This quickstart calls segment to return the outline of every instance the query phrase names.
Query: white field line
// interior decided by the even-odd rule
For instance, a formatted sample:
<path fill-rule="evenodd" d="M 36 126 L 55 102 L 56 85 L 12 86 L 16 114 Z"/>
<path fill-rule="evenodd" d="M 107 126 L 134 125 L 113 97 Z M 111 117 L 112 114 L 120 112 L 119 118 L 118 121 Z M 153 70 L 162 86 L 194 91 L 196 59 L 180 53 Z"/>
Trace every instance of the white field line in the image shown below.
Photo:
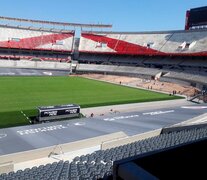
<path fill-rule="evenodd" d="M 28 116 L 22 111 L 20 111 L 27 120 L 29 120 L 30 124 L 31 122 Z"/>

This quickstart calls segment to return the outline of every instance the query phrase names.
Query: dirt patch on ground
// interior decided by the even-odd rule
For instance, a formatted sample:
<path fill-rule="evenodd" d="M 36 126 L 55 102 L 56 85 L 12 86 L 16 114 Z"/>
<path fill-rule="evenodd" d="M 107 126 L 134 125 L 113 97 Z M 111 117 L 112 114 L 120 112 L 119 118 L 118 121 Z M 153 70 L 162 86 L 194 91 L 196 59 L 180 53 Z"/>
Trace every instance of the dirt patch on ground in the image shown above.
<path fill-rule="evenodd" d="M 151 90 L 155 90 L 160 91 L 171 94 L 177 94 L 184 95 L 190 97 L 194 96 L 200 91 L 196 88 L 191 86 L 188 86 L 179 84 L 166 82 L 162 82 L 158 80 L 150 80 L 133 77 L 122 76 L 112 75 L 93 74 L 92 74 L 84 74 L 80 75 L 76 75 L 78 76 L 82 76 L 82 77 L 94 79 L 108 82 L 125 85 L 142 88 Z"/>

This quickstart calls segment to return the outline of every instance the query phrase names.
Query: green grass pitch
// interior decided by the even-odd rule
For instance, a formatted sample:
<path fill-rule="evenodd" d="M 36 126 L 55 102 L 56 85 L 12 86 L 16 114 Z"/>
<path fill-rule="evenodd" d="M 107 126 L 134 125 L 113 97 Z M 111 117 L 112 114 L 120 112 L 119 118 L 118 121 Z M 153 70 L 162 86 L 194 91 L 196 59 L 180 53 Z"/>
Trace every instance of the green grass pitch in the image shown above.
<path fill-rule="evenodd" d="M 0 128 L 21 125 L 30 124 L 27 118 L 20 112 L 22 111 L 28 116 L 34 116 L 36 113 L 36 106 L 54 105 L 69 104 L 73 103 L 81 106 L 81 108 L 85 107 L 89 107 L 109 105 L 141 102 L 165 100 L 180 98 L 175 96 L 170 96 L 166 94 L 157 93 L 118 85 L 96 81 L 78 77 L 0 77 Z"/>

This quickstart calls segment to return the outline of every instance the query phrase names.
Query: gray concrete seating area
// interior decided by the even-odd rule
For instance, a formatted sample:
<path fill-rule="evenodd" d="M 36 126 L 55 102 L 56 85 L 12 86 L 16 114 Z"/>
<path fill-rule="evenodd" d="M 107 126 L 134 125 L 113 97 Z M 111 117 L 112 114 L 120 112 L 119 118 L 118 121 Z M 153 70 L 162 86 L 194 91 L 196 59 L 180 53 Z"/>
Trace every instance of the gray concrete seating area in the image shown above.
<path fill-rule="evenodd" d="M 41 165 L 38 167 L 28 168 L 24 170 L 19 170 L 16 172 L 11 172 L 7 174 L 1 174 L 0 177 L 1 180 L 18 180 L 22 179 L 29 180 L 35 179 L 48 180 L 64 180 L 68 179 L 73 180 L 84 180 L 107 179 L 112 176 L 113 164 L 114 161 L 123 159 L 148 152 L 162 149 L 182 144 L 188 142 L 192 142 L 198 140 L 207 138 L 207 126 L 203 126 L 205 127 L 172 132 L 170 133 L 165 133 L 146 139 L 138 141 L 128 144 L 116 147 L 109 149 L 96 151 L 91 154 L 84 155 L 75 157 L 72 162 L 67 161 L 63 161 L 55 162 L 51 164 Z"/>
<path fill-rule="evenodd" d="M 182 66 L 197 67 L 207 67 L 207 60 L 206 59 L 202 59 L 199 58 L 195 59 L 188 59 L 183 61 L 178 65 Z"/>
<path fill-rule="evenodd" d="M 153 57 L 131 56 L 115 55 L 117 56 L 102 54 L 80 54 L 79 58 L 78 58 L 81 63 L 83 62 L 87 62 L 101 64 L 111 64 L 115 65 L 134 66 L 147 66 L 152 65 L 169 66 L 174 67 L 178 66 L 183 67 L 192 67 L 190 68 L 197 67 L 207 67 L 207 62 L 206 58 L 196 57 L 197 58 L 177 57 Z"/>
<path fill-rule="evenodd" d="M 165 69 L 153 68 L 139 67 L 123 66 L 105 65 L 85 64 L 79 64 L 76 70 L 78 71 L 76 72 L 81 72 L 88 73 L 86 72 L 105 73 L 116 74 L 131 75 L 136 76 L 140 75 L 149 76 L 154 76 L 159 73 L 161 72 L 165 72 L 164 78 L 165 77 L 166 77 L 174 79 L 185 80 L 191 82 L 197 82 L 206 84 L 207 82 L 206 78 L 207 74 L 204 70 L 202 71 L 198 69 L 193 68 L 193 69 L 188 68 L 184 69 Z"/>
<path fill-rule="evenodd" d="M 165 75 L 163 76 L 175 79 L 186 80 L 191 82 L 194 81 L 192 82 L 197 82 L 207 84 L 207 79 L 205 75 L 200 75 L 197 73 L 192 71 L 190 72 L 186 71 L 188 72 L 183 71 L 183 72 L 170 71 L 170 73 L 168 73 Z"/>
<path fill-rule="evenodd" d="M 63 62 L 62 63 L 58 62 L 54 62 L 38 61 L 34 61 L 22 60 L 18 61 L 10 60 L 0 60 L 0 67 L 5 68 L 17 68 L 34 69 L 45 69 L 64 70 L 68 70 L 69 72 L 70 66 L 72 64 Z"/>
<path fill-rule="evenodd" d="M 160 72 L 160 70 L 158 69 L 153 68 L 135 67 L 124 66 L 104 65 L 85 64 L 79 64 L 77 70 L 79 72 L 97 72 L 102 73 L 107 72 L 115 74 L 116 73 L 134 74 L 135 75 L 151 75 L 153 76 Z"/>
<path fill-rule="evenodd" d="M 89 62 L 87 61 L 94 62 L 107 62 L 110 56 L 98 54 L 99 55 L 93 54 L 80 54 L 78 60 L 81 61 L 85 61 Z"/>
<path fill-rule="evenodd" d="M 175 58 L 173 59 L 168 57 L 162 58 L 148 57 L 143 63 L 146 65 L 150 64 L 155 65 L 178 65 L 182 62 L 183 62 L 183 59 L 181 58 Z"/>

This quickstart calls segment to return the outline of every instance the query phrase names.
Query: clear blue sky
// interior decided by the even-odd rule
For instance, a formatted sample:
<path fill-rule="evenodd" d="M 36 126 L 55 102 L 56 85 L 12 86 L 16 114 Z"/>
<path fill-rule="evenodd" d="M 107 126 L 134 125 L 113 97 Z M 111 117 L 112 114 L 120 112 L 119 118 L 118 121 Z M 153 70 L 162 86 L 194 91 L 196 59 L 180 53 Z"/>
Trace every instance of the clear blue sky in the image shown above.
<path fill-rule="evenodd" d="M 113 25 L 112 31 L 139 31 L 170 30 L 183 29 L 185 21 L 185 13 L 187 9 L 203 6 L 207 6 L 207 0 L 57 0 L 1 0 L 0 5 L 0 16 L 4 16 L 33 19 L 42 20 L 61 21 L 65 22 L 88 23 L 108 23 Z"/>

